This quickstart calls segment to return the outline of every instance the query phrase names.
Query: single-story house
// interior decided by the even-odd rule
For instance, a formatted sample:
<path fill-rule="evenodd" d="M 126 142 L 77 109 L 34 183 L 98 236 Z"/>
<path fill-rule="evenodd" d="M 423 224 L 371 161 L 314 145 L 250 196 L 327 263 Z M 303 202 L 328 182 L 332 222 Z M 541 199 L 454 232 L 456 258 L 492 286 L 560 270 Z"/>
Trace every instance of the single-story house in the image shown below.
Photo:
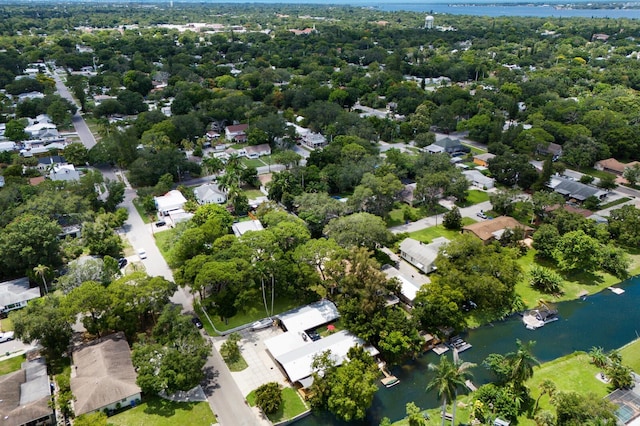
<path fill-rule="evenodd" d="M 438 255 L 439 248 L 449 243 L 449 240 L 443 237 L 438 237 L 428 244 L 422 242 L 411 238 L 404 239 L 400 244 L 400 256 L 413 265 L 422 272 L 427 273 L 435 271 L 434 263 Z"/>
<path fill-rule="evenodd" d="M 494 179 L 486 176 L 477 170 L 466 170 L 462 172 L 462 173 L 473 186 L 484 189 L 491 189 L 495 187 Z"/>
<path fill-rule="evenodd" d="M 285 331 L 304 331 L 314 329 L 319 326 L 327 324 L 338 319 L 340 315 L 335 304 L 328 300 L 322 300 L 317 302 L 287 311 L 276 316 Z"/>
<path fill-rule="evenodd" d="M 249 221 L 239 222 L 232 224 L 232 229 L 236 237 L 240 237 L 247 232 L 252 231 L 260 231 L 264 229 L 264 228 L 259 220 L 251 220 Z"/>
<path fill-rule="evenodd" d="M 599 188 L 571 180 L 563 177 L 553 176 L 550 180 L 548 186 L 556 192 L 568 198 L 577 200 L 581 202 L 593 195 L 594 196 L 601 200 L 605 198 L 608 192 Z"/>
<path fill-rule="evenodd" d="M 450 155 L 457 155 L 462 153 L 466 153 L 470 152 L 470 148 L 465 146 L 458 140 L 445 137 L 445 138 L 438 140 L 434 143 L 424 148 L 425 151 L 432 154 L 445 152 Z"/>
<path fill-rule="evenodd" d="M 20 278 L 0 283 L 0 313 L 4 313 L 27 306 L 27 301 L 41 297 L 40 288 L 36 286 L 31 289 L 29 279 L 25 277 L 26 278 Z"/>
<path fill-rule="evenodd" d="M 398 269 L 389 265 L 383 265 L 383 271 L 388 279 L 396 278 L 401 284 L 399 298 L 409 306 L 413 306 L 413 302 L 415 299 L 417 292 L 421 289 L 422 285 L 430 283 L 430 279 L 422 275 L 418 274 L 417 280 L 415 274 L 410 277 L 405 275 Z"/>
<path fill-rule="evenodd" d="M 176 190 L 171 190 L 163 196 L 154 197 L 154 201 L 158 212 L 164 216 L 168 216 L 170 211 L 182 209 L 184 205 L 187 201 L 180 191 Z"/>
<path fill-rule="evenodd" d="M 131 360 L 131 351 L 123 333 L 119 332 L 91 342 L 74 349 L 73 356 L 73 365 L 71 377 L 71 389 L 75 399 L 73 406 L 76 415 L 80 415 L 100 411 L 108 411 L 137 404 L 141 398 L 141 389 L 136 383 L 137 375 Z"/>
<path fill-rule="evenodd" d="M 414 194 L 417 187 L 417 183 L 415 182 L 411 182 L 413 183 L 406 183 L 403 189 L 400 193 L 400 199 L 404 202 L 410 205 L 413 205 L 414 199 L 415 199 Z"/>
<path fill-rule="evenodd" d="M 473 163 L 480 166 L 484 167 L 488 167 L 488 161 L 494 158 L 495 158 L 495 154 L 487 153 L 483 153 L 485 154 L 480 154 L 473 156 Z"/>
<path fill-rule="evenodd" d="M 80 180 L 80 174 L 71 163 L 66 165 L 54 165 L 49 175 L 50 179 L 53 181 L 76 181 Z"/>
<path fill-rule="evenodd" d="M 38 159 L 38 163 L 36 167 L 39 171 L 44 172 L 51 170 L 54 166 L 67 164 L 65 159 L 61 156 L 55 155 L 57 156 L 53 156 L 43 157 Z"/>
<path fill-rule="evenodd" d="M 636 164 L 640 164 L 640 163 L 636 161 L 628 163 L 623 163 L 614 158 L 609 158 L 603 160 L 597 161 L 594 166 L 595 170 L 603 171 L 615 174 L 621 176 L 624 172 L 626 168 L 634 166 Z"/>
<path fill-rule="evenodd" d="M 248 124 L 239 124 L 237 125 L 233 125 L 225 127 L 225 138 L 230 141 L 242 142 L 246 141 L 247 137 L 246 132 L 248 128 Z"/>
<path fill-rule="evenodd" d="M 637 373 L 632 373 L 632 386 L 628 389 L 616 389 L 606 397 L 609 401 L 617 406 L 617 410 L 615 410 L 615 414 L 618 420 L 617 425 L 638 426 L 640 415 L 640 377 Z"/>
<path fill-rule="evenodd" d="M 7 141 L 3 142 L 0 142 L 0 152 L 13 151 L 17 150 L 18 147 L 16 143 L 12 141 Z M 3 134 L 3 133 L 1 129 L 0 130 L 0 138 Z"/>
<path fill-rule="evenodd" d="M 466 226 L 462 227 L 462 233 L 470 233 L 476 236 L 486 243 L 496 239 L 500 239 L 503 233 L 508 229 L 515 229 L 520 228 L 524 230 L 525 238 L 529 237 L 533 231 L 533 228 L 522 224 L 512 217 L 506 216 L 501 216 L 490 220 L 479 222 Z"/>
<path fill-rule="evenodd" d="M 46 96 L 42 93 L 37 91 L 30 91 L 32 92 L 28 92 L 17 95 L 18 101 L 19 102 L 26 101 L 24 100 L 42 99 Z"/>
<path fill-rule="evenodd" d="M 50 406 L 51 398 L 51 388 L 44 358 L 36 358 L 38 359 L 22 362 L 20 370 L 1 376 L 0 377 L 0 426 L 42 426 L 55 424 L 55 415 L 53 410 Z"/>
<path fill-rule="evenodd" d="M 353 346 L 362 345 L 373 356 L 379 355 L 379 351 L 371 346 L 366 346 L 363 340 L 345 330 L 342 330 L 328 336 L 315 341 L 305 338 L 306 334 L 299 332 L 287 332 L 267 340 L 264 342 L 268 352 L 276 362 L 291 383 L 299 383 L 302 388 L 308 388 L 312 383 L 313 361 L 316 356 L 328 351 L 336 366 L 340 365 L 347 360 L 347 353 Z"/>
<path fill-rule="evenodd" d="M 225 193 L 219 188 L 217 184 L 211 183 L 207 184 L 204 184 L 194 189 L 194 194 L 196 199 L 198 203 L 202 205 L 207 204 L 222 204 L 226 202 L 227 198 Z"/>
<path fill-rule="evenodd" d="M 191 219 L 194 215 L 193 213 L 185 211 L 186 210 L 180 209 L 176 209 L 168 212 L 168 214 L 164 217 L 168 217 L 174 225 L 178 223 L 187 221 Z"/>
<path fill-rule="evenodd" d="M 552 155 L 552 161 L 556 161 L 562 156 L 563 152 L 562 146 L 558 144 L 554 143 L 549 143 L 547 144 L 539 144 L 536 148 L 536 152 L 540 155 L 548 156 L 546 155 Z"/>
<path fill-rule="evenodd" d="M 251 146 L 247 146 L 244 148 L 245 152 L 245 156 L 250 159 L 256 159 L 262 156 L 266 156 L 271 155 L 271 148 L 269 144 L 261 144 L 259 145 Z"/>
<path fill-rule="evenodd" d="M 318 133 L 308 132 L 301 138 L 301 143 L 310 148 L 313 149 L 321 148 L 327 145 L 327 140 L 322 134 Z"/>

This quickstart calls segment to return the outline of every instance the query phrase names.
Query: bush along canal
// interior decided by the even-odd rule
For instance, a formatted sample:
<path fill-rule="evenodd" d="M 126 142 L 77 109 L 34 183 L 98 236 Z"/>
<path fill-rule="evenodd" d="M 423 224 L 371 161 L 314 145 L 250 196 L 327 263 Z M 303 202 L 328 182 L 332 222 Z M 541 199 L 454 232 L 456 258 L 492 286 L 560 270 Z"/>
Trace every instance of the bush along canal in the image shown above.
<path fill-rule="evenodd" d="M 460 354 L 462 360 L 477 363 L 477 367 L 473 369 L 473 383 L 477 386 L 491 381 L 488 371 L 480 364 L 491 353 L 505 354 L 516 349 L 516 339 L 523 341 L 534 340 L 533 354 L 541 362 L 546 362 L 577 351 L 588 351 L 594 346 L 603 348 L 607 351 L 621 347 L 640 336 L 640 311 L 637 307 L 640 300 L 640 275 L 614 286 L 626 290 L 620 295 L 608 290 L 577 300 L 555 304 L 559 312 L 559 320 L 535 330 L 527 329 L 519 315 L 469 331 L 464 337 L 467 342 L 473 345 L 472 349 Z M 438 407 L 439 403 L 435 392 L 427 393 L 425 389 L 432 376 L 427 367 L 430 362 L 437 363 L 439 357 L 430 351 L 415 361 L 393 369 L 391 373 L 400 379 L 400 385 L 387 389 L 382 387 L 376 392 L 372 406 L 363 425 L 377 425 L 384 416 L 396 421 L 404 417 L 406 404 L 413 401 L 422 409 Z M 340 425 L 334 418 L 323 415 L 315 414 L 296 422 L 300 426 Z M 451 351 L 442 356 L 451 356 Z"/>

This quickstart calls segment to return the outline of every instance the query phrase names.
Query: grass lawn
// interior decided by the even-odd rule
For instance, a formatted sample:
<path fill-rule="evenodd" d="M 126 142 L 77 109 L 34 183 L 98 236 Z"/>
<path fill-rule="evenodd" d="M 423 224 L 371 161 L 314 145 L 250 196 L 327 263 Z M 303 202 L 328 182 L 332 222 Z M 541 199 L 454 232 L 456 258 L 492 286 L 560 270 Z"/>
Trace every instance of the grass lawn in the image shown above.
<path fill-rule="evenodd" d="M 455 203 L 460 207 L 466 207 L 484 202 L 489 200 L 489 195 L 487 192 L 478 190 L 470 190 L 467 198 L 464 203 Z"/>
<path fill-rule="evenodd" d="M 620 351 L 623 360 L 623 364 L 629 366 L 632 370 L 636 372 L 640 372 L 640 338 L 622 347 Z"/>
<path fill-rule="evenodd" d="M 0 361 L 0 376 L 19 370 L 21 366 L 22 362 L 24 362 L 26 358 L 25 355 L 15 356 L 16 357 L 9 358 L 3 361 Z"/>
<path fill-rule="evenodd" d="M 619 199 L 599 206 L 599 208 L 600 210 L 610 208 L 620 204 L 627 203 L 625 202 L 630 201 L 630 198 L 626 197 L 624 197 Z"/>
<path fill-rule="evenodd" d="M 14 329 L 12 321 L 8 318 L 3 318 L 5 319 L 0 319 L 0 332 L 12 331 Z"/>
<path fill-rule="evenodd" d="M 168 258 L 168 254 L 170 247 L 170 243 L 173 239 L 176 232 L 175 228 L 170 229 L 154 233 L 155 241 L 156 239 L 156 244 L 161 253 L 166 261 Z"/>
<path fill-rule="evenodd" d="M 471 145 L 465 144 L 461 144 L 464 146 L 466 146 L 470 148 L 471 150 L 471 156 L 481 154 L 488 152 L 485 150 L 483 150 Z"/>
<path fill-rule="evenodd" d="M 446 229 L 443 225 L 439 224 L 439 225 L 432 227 L 427 228 L 417 231 L 409 233 L 409 237 L 426 243 L 430 243 L 434 239 L 438 237 L 444 237 L 450 240 L 457 238 L 460 234 L 461 236 L 460 231 Z M 476 222 L 474 219 L 463 217 L 462 222 L 463 226 L 466 226 Z"/>
<path fill-rule="evenodd" d="M 426 217 L 427 213 L 424 209 L 414 207 L 404 204 L 400 205 L 397 205 L 389 214 L 386 220 L 387 227 L 399 226 L 405 224 L 405 211 L 408 211 L 410 216 L 414 221 Z"/>
<path fill-rule="evenodd" d="M 245 359 L 244 359 L 241 354 L 238 359 L 234 362 L 230 363 L 225 360 L 225 362 L 231 372 L 238 372 L 243 370 L 247 368 L 248 366 Z"/>
<path fill-rule="evenodd" d="M 117 426 L 168 426 L 179 425 L 208 426 L 216 422 L 216 419 L 208 403 L 209 402 L 183 403 L 170 401 L 157 397 L 146 397 L 142 403 L 138 406 L 113 416 L 108 419 L 108 423 Z"/>
<path fill-rule="evenodd" d="M 249 200 L 258 198 L 259 197 L 264 197 L 264 195 L 260 190 L 256 189 L 243 189 L 244 194 L 246 195 Z"/>
<path fill-rule="evenodd" d="M 282 391 L 282 403 L 278 411 L 267 416 L 272 423 L 277 423 L 294 417 L 308 410 L 307 406 L 294 388 L 286 387 Z M 247 401 L 251 406 L 255 406 L 255 391 L 252 391 L 247 397 Z"/>
<path fill-rule="evenodd" d="M 218 330 L 223 331 L 231 329 L 242 325 L 251 323 L 264 318 L 267 316 L 262 299 L 260 298 L 246 308 L 244 312 L 238 312 L 235 316 L 228 318 L 226 323 L 213 313 L 209 313 L 209 316 Z M 300 302 L 281 297 L 275 297 L 273 314 L 275 315 L 287 311 L 300 305 Z M 202 318 L 205 325 L 205 329 L 213 335 L 218 335 L 210 327 L 206 327 L 208 321 Z M 270 292 L 267 290 L 268 305 L 270 308 Z"/>
<path fill-rule="evenodd" d="M 155 219 L 146 214 L 145 210 L 139 202 L 138 198 L 137 198 L 133 200 L 133 204 L 137 211 L 141 217 L 145 224 L 147 224 L 151 223 L 151 221 Z"/>
<path fill-rule="evenodd" d="M 532 307 L 536 306 L 539 299 L 543 299 L 552 302 L 557 302 L 577 299 L 581 292 L 585 291 L 589 294 L 594 294 L 620 282 L 621 280 L 609 274 L 599 271 L 595 273 L 587 273 L 582 271 L 568 274 L 560 273 L 564 280 L 562 287 L 564 294 L 558 297 L 540 292 L 530 287 L 527 280 L 526 275 L 534 263 L 554 269 L 552 262 L 535 259 L 536 250 L 530 249 L 527 254 L 517 261 L 522 267 L 526 278 L 516 285 L 516 292 L 521 296 L 528 307 Z M 640 255 L 634 254 L 630 255 L 632 262 L 629 275 L 633 276 L 640 273 Z"/>
<path fill-rule="evenodd" d="M 254 159 L 242 158 L 240 162 L 248 167 L 259 167 L 268 165 L 259 159 Z"/>

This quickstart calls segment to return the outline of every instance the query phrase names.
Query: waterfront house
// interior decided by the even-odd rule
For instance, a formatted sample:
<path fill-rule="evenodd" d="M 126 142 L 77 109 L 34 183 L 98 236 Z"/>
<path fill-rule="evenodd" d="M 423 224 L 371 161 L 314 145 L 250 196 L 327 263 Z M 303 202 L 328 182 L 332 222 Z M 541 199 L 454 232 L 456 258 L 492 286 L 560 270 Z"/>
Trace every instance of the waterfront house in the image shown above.
<path fill-rule="evenodd" d="M 419 270 L 424 273 L 429 273 L 435 271 L 434 263 L 438 255 L 439 249 L 450 241 L 442 236 L 434 239 L 431 243 L 426 243 L 410 238 L 404 239 L 400 244 L 400 256 Z"/>
<path fill-rule="evenodd" d="M 533 228 L 523 225 L 514 218 L 507 216 L 501 216 L 493 219 L 475 223 L 462 228 L 462 233 L 470 233 L 481 239 L 485 244 L 494 240 L 499 240 L 507 229 L 513 230 L 518 228 L 523 229 L 525 238 L 529 237 L 533 231 Z"/>

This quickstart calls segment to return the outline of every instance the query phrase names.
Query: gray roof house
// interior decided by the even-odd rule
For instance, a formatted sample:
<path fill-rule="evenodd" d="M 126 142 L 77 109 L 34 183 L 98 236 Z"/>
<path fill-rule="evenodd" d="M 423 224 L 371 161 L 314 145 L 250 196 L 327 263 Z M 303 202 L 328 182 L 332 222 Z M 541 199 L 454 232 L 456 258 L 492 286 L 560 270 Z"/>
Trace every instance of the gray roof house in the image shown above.
<path fill-rule="evenodd" d="M 123 333 L 119 332 L 88 343 L 74 350 L 73 355 L 73 366 L 71 376 L 71 389 L 75 398 L 74 411 L 76 415 L 80 415 L 97 411 L 114 410 L 120 407 L 134 406 L 141 398 L 141 389 L 136 383 L 137 375 L 131 360 L 131 351 Z"/>
<path fill-rule="evenodd" d="M 470 152 L 470 148 L 464 146 L 459 140 L 446 137 L 424 148 L 425 151 L 432 154 L 445 152 L 450 155 L 454 155 L 462 153 L 466 153 Z"/>
<path fill-rule="evenodd" d="M 0 425 L 9 426 L 54 425 L 54 411 L 49 405 L 51 398 L 51 389 L 44 357 L 33 360 L 23 362 L 20 370 L 0 376 Z"/>
<path fill-rule="evenodd" d="M 225 193 L 219 188 L 217 184 L 210 183 L 208 184 L 204 184 L 194 189 L 194 194 L 198 203 L 202 205 L 207 204 L 222 204 L 226 202 L 227 198 Z"/>
<path fill-rule="evenodd" d="M 41 297 L 40 288 L 38 287 L 30 288 L 29 278 L 20 278 L 0 283 L 0 313 L 5 313 L 26 306 L 28 301 L 37 298 Z"/>
<path fill-rule="evenodd" d="M 591 196 L 594 196 L 601 200 L 605 198 L 607 194 L 607 192 L 598 188 L 568 179 L 563 177 L 553 176 L 548 186 L 556 192 L 566 197 L 574 199 L 578 201 L 583 201 Z"/>
<path fill-rule="evenodd" d="M 484 188 L 489 189 L 494 188 L 494 179 L 483 175 L 480 171 L 476 170 L 467 170 L 462 172 L 462 173 L 472 185 L 480 188 Z"/>
<path fill-rule="evenodd" d="M 400 253 L 401 257 L 421 271 L 425 273 L 429 273 L 435 270 L 434 262 L 437 257 L 439 249 L 445 244 L 449 243 L 449 240 L 443 237 L 437 237 L 429 245 L 415 239 L 407 238 L 400 243 Z"/>

